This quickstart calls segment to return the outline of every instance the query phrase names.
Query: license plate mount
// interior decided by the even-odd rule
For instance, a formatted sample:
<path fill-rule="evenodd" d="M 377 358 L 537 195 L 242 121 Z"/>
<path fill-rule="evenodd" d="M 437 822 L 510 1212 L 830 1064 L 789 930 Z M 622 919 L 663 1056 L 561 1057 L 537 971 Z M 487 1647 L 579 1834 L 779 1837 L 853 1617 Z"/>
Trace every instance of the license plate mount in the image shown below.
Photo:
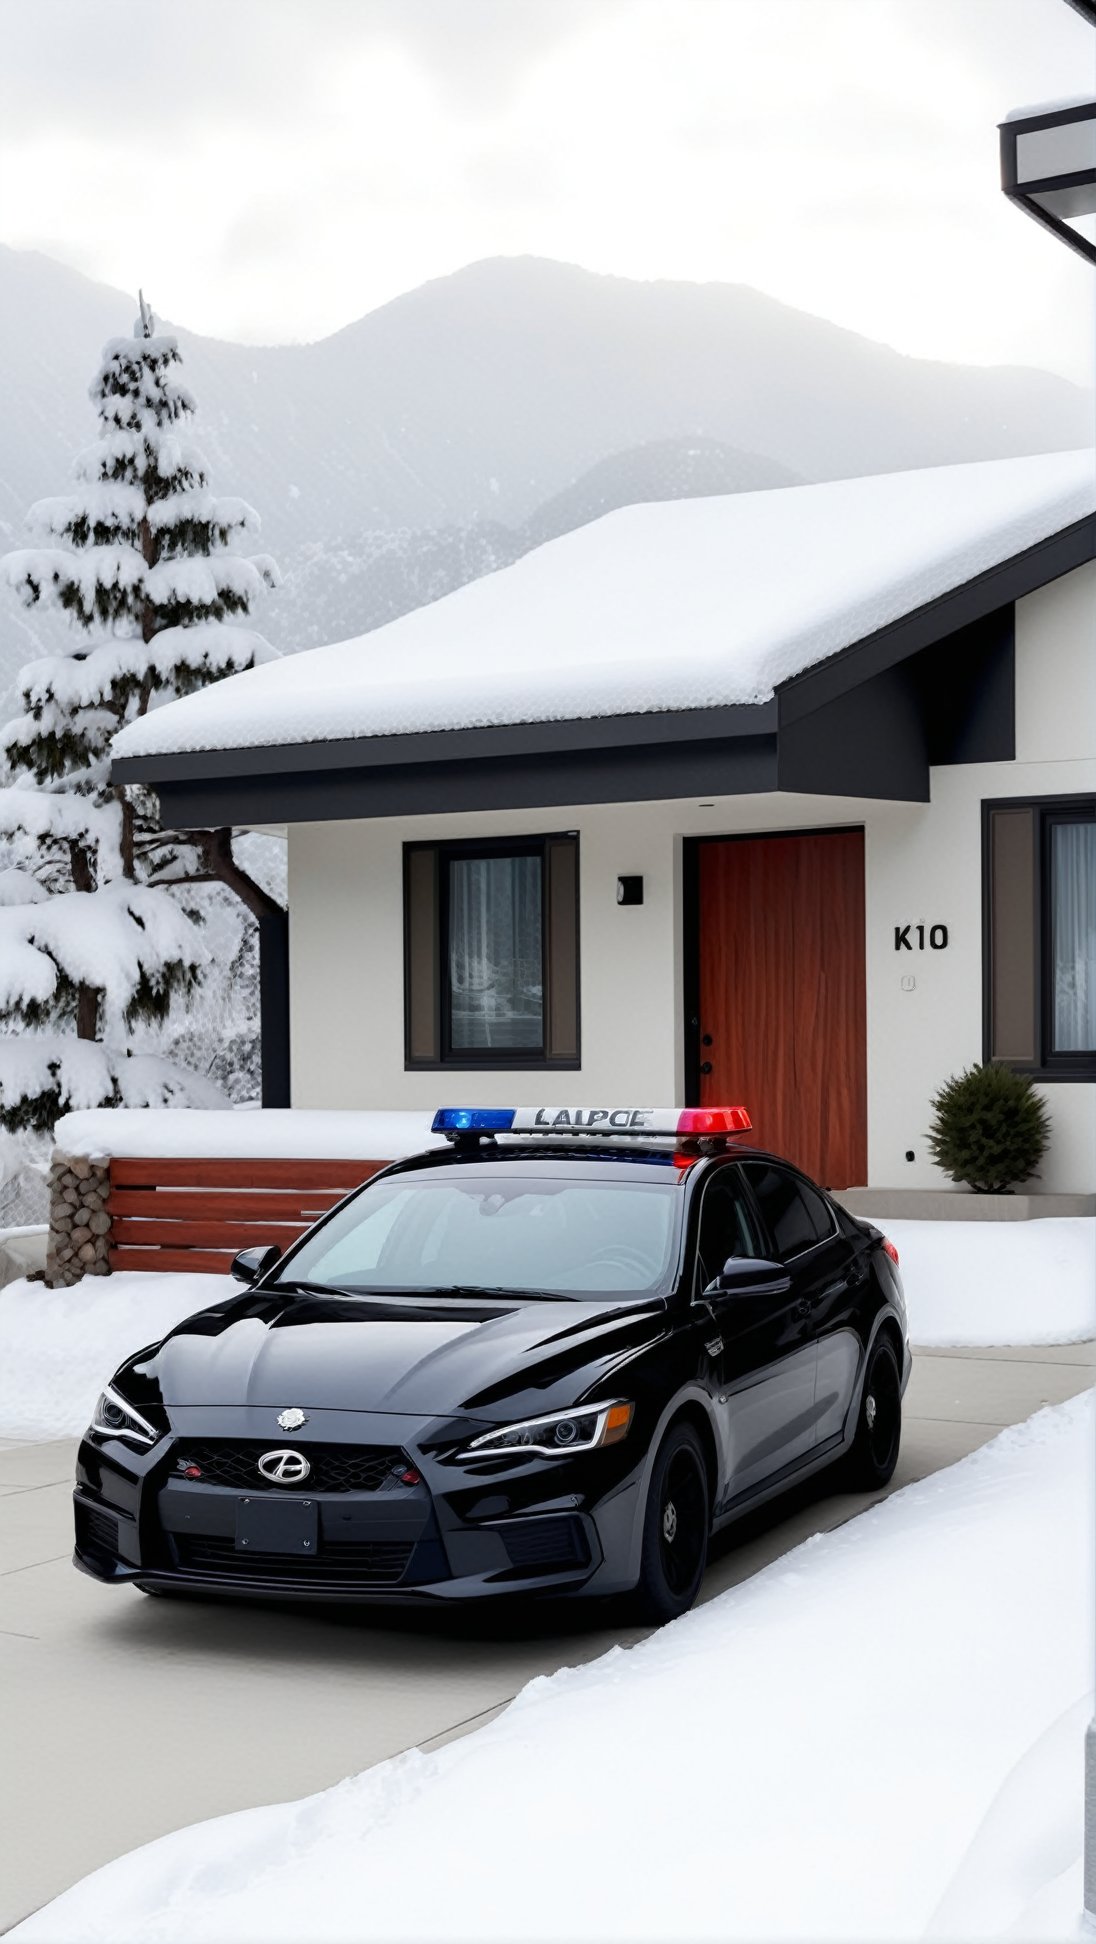
<path fill-rule="evenodd" d="M 273 1553 L 315 1558 L 319 1549 L 319 1516 L 316 1501 L 250 1496 L 237 1499 L 235 1550 L 244 1553 Z"/>

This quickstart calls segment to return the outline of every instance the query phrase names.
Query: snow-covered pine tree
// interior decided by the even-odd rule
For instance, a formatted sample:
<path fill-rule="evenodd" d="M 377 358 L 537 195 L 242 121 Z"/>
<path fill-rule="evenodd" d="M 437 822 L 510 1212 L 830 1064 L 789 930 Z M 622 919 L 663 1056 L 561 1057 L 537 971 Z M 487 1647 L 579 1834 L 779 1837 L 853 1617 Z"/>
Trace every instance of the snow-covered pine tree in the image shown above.
<path fill-rule="evenodd" d="M 0 1053 L 0 1124 L 9 1129 L 45 1128 L 70 1108 L 106 1105 L 222 1104 L 210 1082 L 157 1056 L 129 1051 L 127 1033 L 139 1023 L 160 1023 L 194 992 L 209 962 L 195 900 L 177 887 L 220 880 L 260 916 L 279 908 L 238 864 L 230 830 L 164 833 L 157 826 L 152 799 L 109 783 L 110 738 L 158 700 L 172 699 L 273 655 L 263 637 L 240 625 L 262 587 L 277 584 L 273 562 L 235 551 L 242 537 L 258 531 L 258 517 L 244 501 L 212 496 L 203 457 L 182 435 L 195 403 L 177 375 L 181 361 L 176 339 L 160 334 L 142 295 L 132 338 L 109 341 L 89 392 L 100 422 L 97 441 L 75 461 L 76 493 L 36 503 L 27 522 L 43 544 L 0 560 L 0 574 L 24 604 L 64 609 L 76 629 L 72 652 L 42 657 L 20 672 L 23 714 L 0 731 L 9 780 L 0 790 L 0 830 L 10 868 L 0 872 Z"/>

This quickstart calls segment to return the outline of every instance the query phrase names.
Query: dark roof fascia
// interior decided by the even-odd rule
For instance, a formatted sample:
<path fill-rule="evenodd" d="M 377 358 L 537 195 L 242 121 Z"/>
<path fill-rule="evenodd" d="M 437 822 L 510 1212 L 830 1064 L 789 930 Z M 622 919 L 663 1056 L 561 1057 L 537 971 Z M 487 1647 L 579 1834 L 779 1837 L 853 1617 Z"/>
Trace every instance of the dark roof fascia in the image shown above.
<path fill-rule="evenodd" d="M 769 734 L 620 745 L 583 751 L 559 749 L 549 753 L 403 764 L 364 764 L 357 744 L 357 762 L 344 768 L 201 779 L 193 777 L 157 782 L 162 827 L 169 829 L 354 820 L 394 816 L 445 815 L 465 811 L 542 810 L 560 806 L 751 794 L 777 789 L 777 737 L 774 729 Z"/>
<path fill-rule="evenodd" d="M 759 703 L 677 711 L 487 726 L 480 728 L 361 737 L 292 744 L 115 758 L 110 772 L 113 783 L 157 785 L 185 781 L 214 781 L 332 771 L 359 771 L 393 765 L 419 767 L 440 763 L 478 762 L 679 743 L 709 742 L 773 735 L 777 720 L 776 698 Z"/>
<path fill-rule="evenodd" d="M 895 621 L 888 624 L 782 684 L 777 691 L 780 726 L 794 722 L 917 653 L 1096 558 L 1096 514 L 1090 514 Z"/>

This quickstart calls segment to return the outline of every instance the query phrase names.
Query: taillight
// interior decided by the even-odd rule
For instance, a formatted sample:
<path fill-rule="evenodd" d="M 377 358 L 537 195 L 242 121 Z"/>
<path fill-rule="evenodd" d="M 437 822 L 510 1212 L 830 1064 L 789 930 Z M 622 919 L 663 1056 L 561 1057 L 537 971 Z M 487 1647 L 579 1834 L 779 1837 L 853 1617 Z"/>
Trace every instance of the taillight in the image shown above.
<path fill-rule="evenodd" d="M 893 1263 L 898 1267 L 899 1261 L 899 1253 L 894 1243 L 889 1238 L 883 1237 L 883 1247 L 884 1251 Z"/>

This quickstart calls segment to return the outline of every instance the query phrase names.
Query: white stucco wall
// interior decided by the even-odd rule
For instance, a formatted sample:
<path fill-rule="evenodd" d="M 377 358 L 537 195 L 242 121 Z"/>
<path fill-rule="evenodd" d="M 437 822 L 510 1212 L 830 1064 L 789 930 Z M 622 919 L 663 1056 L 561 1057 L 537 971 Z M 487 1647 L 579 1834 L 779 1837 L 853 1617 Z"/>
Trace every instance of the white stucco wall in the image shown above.
<path fill-rule="evenodd" d="M 368 1106 L 459 1104 L 473 1095 L 485 1105 L 543 1096 L 545 1087 L 585 1105 L 622 1093 L 660 1103 L 681 1098 L 681 836 L 862 822 L 864 805 L 852 800 L 771 795 L 720 799 L 705 810 L 696 801 L 602 806 L 294 826 L 290 832 L 289 859 L 293 1105 Z M 413 839 L 508 836 L 572 830 L 580 836 L 581 1072 L 558 1075 L 447 1071 L 404 1072 L 402 846 Z M 616 876 L 633 872 L 644 876 L 644 903 L 630 908 L 616 904 Z"/>
<path fill-rule="evenodd" d="M 1017 761 L 935 769 L 928 806 L 775 795 L 717 799 L 709 808 L 693 801 L 293 826 L 289 859 L 293 1103 L 303 1107 L 422 1107 L 476 1100 L 488 1105 L 546 1097 L 546 1088 L 585 1105 L 609 1097 L 654 1101 L 682 1100 L 681 997 L 681 839 L 685 836 L 862 823 L 866 832 L 869 1179 L 874 1186 L 940 1186 L 923 1142 L 931 1094 L 948 1075 L 982 1057 L 981 800 L 991 797 L 1096 793 L 1096 563 L 1017 604 Z M 580 836 L 582 1069 L 567 1075 L 404 1071 L 402 849 L 407 840 L 542 833 L 576 829 Z M 1047 1088 L 1055 1135 L 1042 1183 L 1046 1189 L 1089 1191 L 1096 1185 L 1096 1085 L 1061 1083 Z M 947 925 L 947 950 L 894 951 L 895 926 Z M 616 877 L 641 872 L 645 881 L 643 906 L 616 906 Z"/>

